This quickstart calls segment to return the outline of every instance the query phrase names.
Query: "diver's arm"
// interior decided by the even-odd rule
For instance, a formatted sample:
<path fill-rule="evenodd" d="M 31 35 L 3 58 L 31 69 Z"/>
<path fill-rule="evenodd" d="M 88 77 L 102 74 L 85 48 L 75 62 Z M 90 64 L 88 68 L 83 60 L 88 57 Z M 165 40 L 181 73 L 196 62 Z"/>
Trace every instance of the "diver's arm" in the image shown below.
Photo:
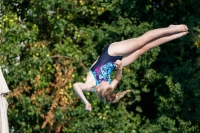
<path fill-rule="evenodd" d="M 113 89 L 116 88 L 117 84 L 118 84 L 122 77 L 122 67 L 123 69 L 122 62 L 119 60 L 118 59 L 115 63 L 117 71 L 113 80 L 111 83 L 111 85 Z"/>
<path fill-rule="evenodd" d="M 118 69 L 116 73 L 115 77 L 111 83 L 112 88 L 115 89 L 121 79 L 122 75 L 122 69 Z"/>
<path fill-rule="evenodd" d="M 92 109 L 91 105 L 84 95 L 83 92 L 84 90 L 85 92 L 88 88 L 89 87 L 85 84 L 80 82 L 76 83 L 73 85 L 73 88 L 76 93 L 81 99 L 85 104 L 85 109 L 89 111 L 93 110 Z"/>

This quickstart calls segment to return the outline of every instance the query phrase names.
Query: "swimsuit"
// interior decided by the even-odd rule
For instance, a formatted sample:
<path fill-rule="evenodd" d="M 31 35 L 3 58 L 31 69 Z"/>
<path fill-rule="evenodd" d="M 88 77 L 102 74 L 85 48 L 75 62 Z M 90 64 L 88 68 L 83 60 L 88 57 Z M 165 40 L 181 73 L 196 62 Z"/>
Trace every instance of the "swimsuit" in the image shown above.
<path fill-rule="evenodd" d="M 110 85 L 111 81 L 110 76 L 112 72 L 116 67 L 114 63 L 117 60 L 122 60 L 123 56 L 110 56 L 108 53 L 108 49 L 110 45 L 107 45 L 104 49 L 102 53 L 95 64 L 94 64 L 90 70 L 90 71 L 93 75 L 96 82 L 96 85 L 92 91 L 93 93 L 97 85 L 101 83 L 103 81 L 107 81 Z"/>

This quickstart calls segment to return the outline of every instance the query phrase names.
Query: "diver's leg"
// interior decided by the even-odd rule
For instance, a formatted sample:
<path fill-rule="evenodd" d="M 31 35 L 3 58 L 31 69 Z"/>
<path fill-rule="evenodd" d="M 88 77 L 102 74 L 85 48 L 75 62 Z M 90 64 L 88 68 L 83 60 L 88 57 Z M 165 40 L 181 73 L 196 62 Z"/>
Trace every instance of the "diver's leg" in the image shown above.
<path fill-rule="evenodd" d="M 150 49 L 160 45 L 162 44 L 170 41 L 185 35 L 189 33 L 186 30 L 185 32 L 181 32 L 173 35 L 160 38 L 147 44 L 141 48 L 137 50 L 136 51 L 129 54 L 123 57 L 122 61 L 122 65 L 125 66 L 126 66 L 130 64 L 135 61 L 138 57 Z"/>
<path fill-rule="evenodd" d="M 165 28 L 161 28 L 152 30 L 147 32 L 141 36 L 137 38 L 130 39 L 118 42 L 115 42 L 110 45 L 108 51 L 109 55 L 114 56 L 125 56 L 134 52 L 141 48 L 147 44 L 153 41 L 155 41 L 160 38 L 169 36 L 174 35 L 176 36 L 173 36 L 173 39 L 168 39 L 171 40 L 181 37 L 183 33 L 182 32 L 186 31 L 188 30 L 187 26 L 183 25 L 170 25 L 169 27 Z M 176 34 L 179 33 L 181 32 L 181 34 Z"/>

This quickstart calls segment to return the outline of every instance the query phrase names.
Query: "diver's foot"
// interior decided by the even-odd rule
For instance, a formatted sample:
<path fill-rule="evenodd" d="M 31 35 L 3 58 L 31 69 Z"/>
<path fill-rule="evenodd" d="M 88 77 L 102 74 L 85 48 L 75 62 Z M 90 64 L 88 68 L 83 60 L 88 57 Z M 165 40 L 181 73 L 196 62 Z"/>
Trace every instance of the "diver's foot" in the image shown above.
<path fill-rule="evenodd" d="M 186 35 L 190 32 L 186 31 L 183 31 L 185 32 L 180 32 L 176 34 L 172 35 L 173 39 L 176 39 Z"/>
<path fill-rule="evenodd" d="M 173 28 L 175 33 L 180 32 L 188 31 L 188 27 L 187 26 L 183 24 L 177 25 L 171 25 L 173 24 L 169 25 L 169 28 Z"/>

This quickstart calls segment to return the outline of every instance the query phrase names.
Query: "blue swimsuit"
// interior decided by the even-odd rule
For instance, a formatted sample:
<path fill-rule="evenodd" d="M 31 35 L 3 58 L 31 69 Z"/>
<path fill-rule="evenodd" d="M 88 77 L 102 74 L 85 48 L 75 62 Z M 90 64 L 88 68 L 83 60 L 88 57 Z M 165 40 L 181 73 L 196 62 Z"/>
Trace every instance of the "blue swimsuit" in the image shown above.
<path fill-rule="evenodd" d="M 110 85 L 111 81 L 110 76 L 113 70 L 116 68 L 114 62 L 117 60 L 122 60 L 123 56 L 110 56 L 108 53 L 108 49 L 110 45 L 107 45 L 104 49 L 102 53 L 97 61 L 92 67 L 90 70 L 90 71 L 93 75 L 96 81 L 96 86 L 102 82 L 103 81 L 107 81 Z M 94 89 L 92 91 L 93 93 L 96 87 L 94 87 Z"/>

